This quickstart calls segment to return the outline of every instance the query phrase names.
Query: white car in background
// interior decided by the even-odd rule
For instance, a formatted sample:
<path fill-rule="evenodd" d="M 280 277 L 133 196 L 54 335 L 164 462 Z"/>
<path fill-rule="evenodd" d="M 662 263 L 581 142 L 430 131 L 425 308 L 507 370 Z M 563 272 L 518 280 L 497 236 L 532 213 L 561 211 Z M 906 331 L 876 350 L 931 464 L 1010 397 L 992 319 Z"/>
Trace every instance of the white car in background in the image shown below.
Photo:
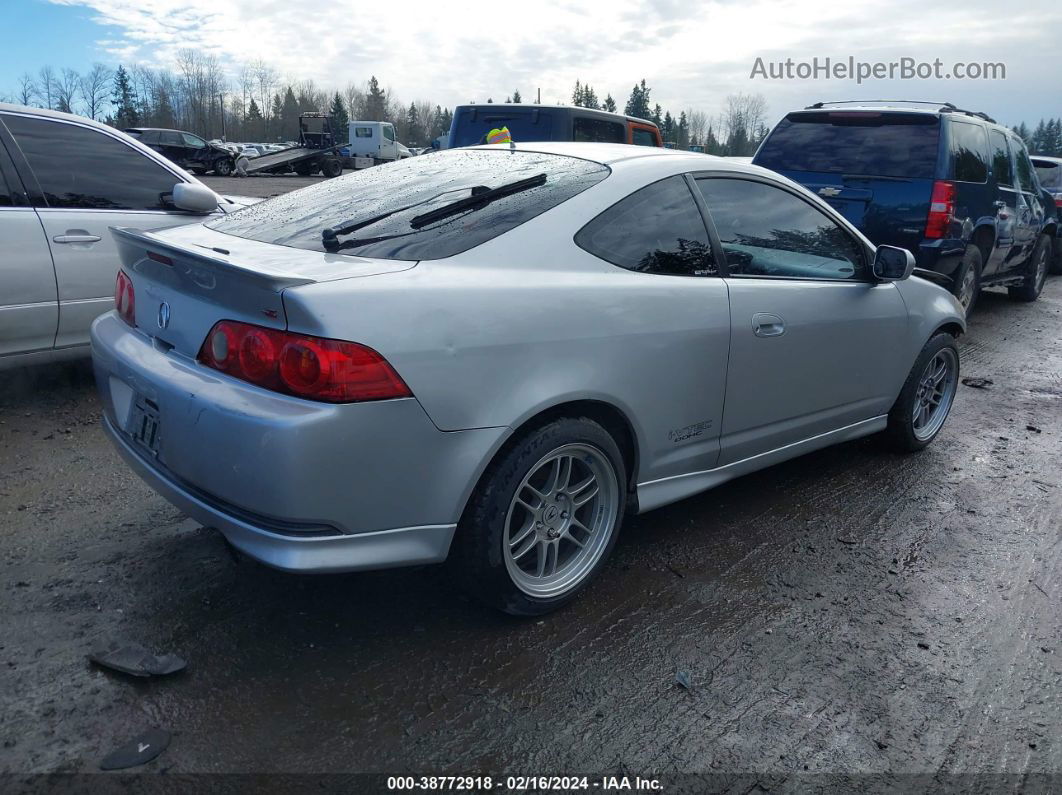
<path fill-rule="evenodd" d="M 119 259 L 110 226 L 148 230 L 192 223 L 232 211 L 260 200 L 219 196 L 179 167 L 125 133 L 83 117 L 39 109 L 0 103 L 0 369 L 33 361 L 88 355 L 89 328 L 94 318 L 113 308 Z"/>

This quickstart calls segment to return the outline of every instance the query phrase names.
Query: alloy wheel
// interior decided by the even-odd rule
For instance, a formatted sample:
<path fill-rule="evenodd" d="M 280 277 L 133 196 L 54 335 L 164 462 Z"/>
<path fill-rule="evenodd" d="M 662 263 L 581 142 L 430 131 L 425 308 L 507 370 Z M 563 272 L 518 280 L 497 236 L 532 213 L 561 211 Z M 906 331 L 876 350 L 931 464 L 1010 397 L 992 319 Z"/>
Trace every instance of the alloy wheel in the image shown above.
<path fill-rule="evenodd" d="M 588 444 L 567 444 L 547 454 L 534 465 L 516 490 L 506 516 L 503 537 L 503 552 L 507 570 L 515 585 L 526 594 L 540 598 L 556 597 L 574 588 L 590 573 L 604 552 L 614 531 L 620 505 L 620 484 L 614 467 L 602 451 Z"/>
<path fill-rule="evenodd" d="M 955 352 L 949 348 L 943 348 L 934 355 L 927 364 L 919 380 L 912 415 L 914 436 L 920 441 L 931 439 L 940 429 L 947 417 L 954 397 L 958 378 L 958 362 Z"/>

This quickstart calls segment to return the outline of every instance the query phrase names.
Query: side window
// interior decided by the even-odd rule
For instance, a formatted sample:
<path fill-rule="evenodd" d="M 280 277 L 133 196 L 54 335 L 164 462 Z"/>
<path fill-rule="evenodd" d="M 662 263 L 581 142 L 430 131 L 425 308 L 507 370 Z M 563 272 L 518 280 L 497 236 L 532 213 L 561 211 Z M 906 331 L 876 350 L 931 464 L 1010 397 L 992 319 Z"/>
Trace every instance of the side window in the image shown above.
<path fill-rule="evenodd" d="M 1022 143 L 1012 139 L 1011 143 L 1011 147 L 1018 177 L 1019 189 L 1026 192 L 1031 192 L 1035 190 L 1035 186 L 1033 180 L 1033 170 L 1024 146 Z"/>
<path fill-rule="evenodd" d="M 576 117 L 573 124 L 573 140 L 579 142 L 625 143 L 625 130 L 622 124 L 602 119 Z"/>
<path fill-rule="evenodd" d="M 390 141 L 395 141 L 395 132 L 393 126 L 389 125 L 383 125 L 383 134 L 386 139 Z"/>
<path fill-rule="evenodd" d="M 355 127 L 355 137 L 360 138 L 372 138 L 372 128 L 368 127 Z"/>
<path fill-rule="evenodd" d="M 159 141 L 160 145 L 171 146 L 182 146 L 183 144 L 180 134 L 175 131 L 160 131 L 159 136 Z"/>
<path fill-rule="evenodd" d="M 852 235 L 815 207 L 794 195 L 774 186 L 752 181 L 726 178 L 698 178 L 697 183 L 705 200 L 724 248 L 729 273 L 733 275 L 839 280 L 859 280 L 867 277 L 862 247 Z"/>
<path fill-rule="evenodd" d="M 590 253 L 625 269 L 647 273 L 686 276 L 718 275 L 718 270 L 713 260 L 708 235 L 694 199 L 682 176 L 673 176 L 640 189 L 603 212 L 581 229 L 575 237 L 576 244 Z"/>
<path fill-rule="evenodd" d="M 975 183 L 983 183 L 987 181 L 988 166 L 987 145 L 985 129 L 979 125 L 956 121 L 950 123 L 950 156 L 949 173 L 952 180 Z"/>
<path fill-rule="evenodd" d="M 632 141 L 634 145 L 651 146 L 656 147 L 656 139 L 652 132 L 643 128 L 633 128 L 632 133 Z"/>
<path fill-rule="evenodd" d="M 1003 134 L 992 130 L 990 134 L 992 157 L 992 168 L 997 184 L 1004 187 L 1014 187 L 1014 172 L 1012 166 L 1006 138 Z"/>
<path fill-rule="evenodd" d="M 70 208 L 142 210 L 166 210 L 161 194 L 170 193 L 178 178 L 146 156 L 116 139 L 97 130 L 66 123 L 15 115 L 6 117 L 6 124 L 29 163 L 45 195 L 48 206 Z"/>
<path fill-rule="evenodd" d="M 9 207 L 14 205 L 14 197 L 6 182 L 2 171 L 0 171 L 0 207 Z"/>
<path fill-rule="evenodd" d="M 197 136 L 187 133 L 181 133 L 184 144 L 193 148 L 200 149 L 206 147 L 206 142 Z"/>

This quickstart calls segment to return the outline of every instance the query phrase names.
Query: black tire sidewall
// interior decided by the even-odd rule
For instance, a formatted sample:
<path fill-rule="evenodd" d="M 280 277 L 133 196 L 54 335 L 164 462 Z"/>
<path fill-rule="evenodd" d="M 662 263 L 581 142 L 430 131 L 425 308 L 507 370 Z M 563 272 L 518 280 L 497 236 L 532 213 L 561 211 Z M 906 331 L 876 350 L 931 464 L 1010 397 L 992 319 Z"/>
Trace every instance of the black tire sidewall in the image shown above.
<path fill-rule="evenodd" d="M 889 413 L 886 435 L 891 447 L 898 452 L 913 452 L 923 449 L 934 441 L 946 424 L 946 420 L 932 437 L 923 441 L 914 435 L 913 420 L 914 402 L 922 373 L 930 359 L 943 348 L 950 347 L 956 356 L 957 369 L 961 372 L 961 361 L 955 337 L 945 332 L 938 332 L 925 345 L 913 365 L 896 401 Z M 954 393 L 948 409 L 949 415 L 954 403 Z M 956 372 L 956 395 L 960 372 Z"/>
<path fill-rule="evenodd" d="M 226 158 L 221 158 L 215 162 L 213 170 L 217 176 L 230 176 L 233 170 L 233 165 L 231 160 Z"/>
<path fill-rule="evenodd" d="M 463 587 L 485 602 L 513 615 L 533 616 L 553 611 L 576 598 L 599 572 L 610 555 L 620 532 L 626 507 L 627 479 L 623 456 L 615 440 L 600 424 L 586 417 L 562 417 L 535 428 L 510 441 L 495 458 L 480 480 L 461 519 L 451 551 L 450 558 Z M 571 442 L 593 446 L 605 455 L 615 471 L 619 493 L 619 506 L 611 536 L 591 570 L 570 590 L 556 597 L 544 598 L 529 596 L 516 586 L 506 568 L 503 552 L 505 519 L 514 493 L 530 469 L 551 451 Z"/>
<path fill-rule="evenodd" d="M 956 270 L 952 293 L 958 299 L 960 295 L 960 290 L 967 271 L 971 267 L 975 269 L 975 279 L 974 290 L 969 306 L 966 310 L 966 318 L 970 317 L 977 302 L 980 292 L 980 286 L 983 267 L 983 259 L 980 249 L 974 245 L 968 245 L 959 266 Z"/>

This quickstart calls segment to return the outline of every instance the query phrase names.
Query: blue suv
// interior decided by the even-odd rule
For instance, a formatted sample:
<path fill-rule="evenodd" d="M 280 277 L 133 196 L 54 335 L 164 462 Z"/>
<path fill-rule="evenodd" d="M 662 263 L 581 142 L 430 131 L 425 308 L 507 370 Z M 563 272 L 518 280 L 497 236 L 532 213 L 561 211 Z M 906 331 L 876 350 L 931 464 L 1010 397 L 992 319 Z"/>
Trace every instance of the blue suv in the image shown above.
<path fill-rule="evenodd" d="M 1046 280 L 1058 218 L 1044 200 L 1049 195 L 1040 185 L 1024 143 L 1017 135 L 984 114 L 962 110 L 949 103 L 875 101 L 869 102 L 819 103 L 786 115 L 762 143 L 752 162 L 780 173 L 807 187 L 840 211 L 876 245 L 889 244 L 913 251 L 919 268 L 940 273 L 969 316 L 982 286 L 1007 287 L 1013 299 L 1036 301 Z"/>

